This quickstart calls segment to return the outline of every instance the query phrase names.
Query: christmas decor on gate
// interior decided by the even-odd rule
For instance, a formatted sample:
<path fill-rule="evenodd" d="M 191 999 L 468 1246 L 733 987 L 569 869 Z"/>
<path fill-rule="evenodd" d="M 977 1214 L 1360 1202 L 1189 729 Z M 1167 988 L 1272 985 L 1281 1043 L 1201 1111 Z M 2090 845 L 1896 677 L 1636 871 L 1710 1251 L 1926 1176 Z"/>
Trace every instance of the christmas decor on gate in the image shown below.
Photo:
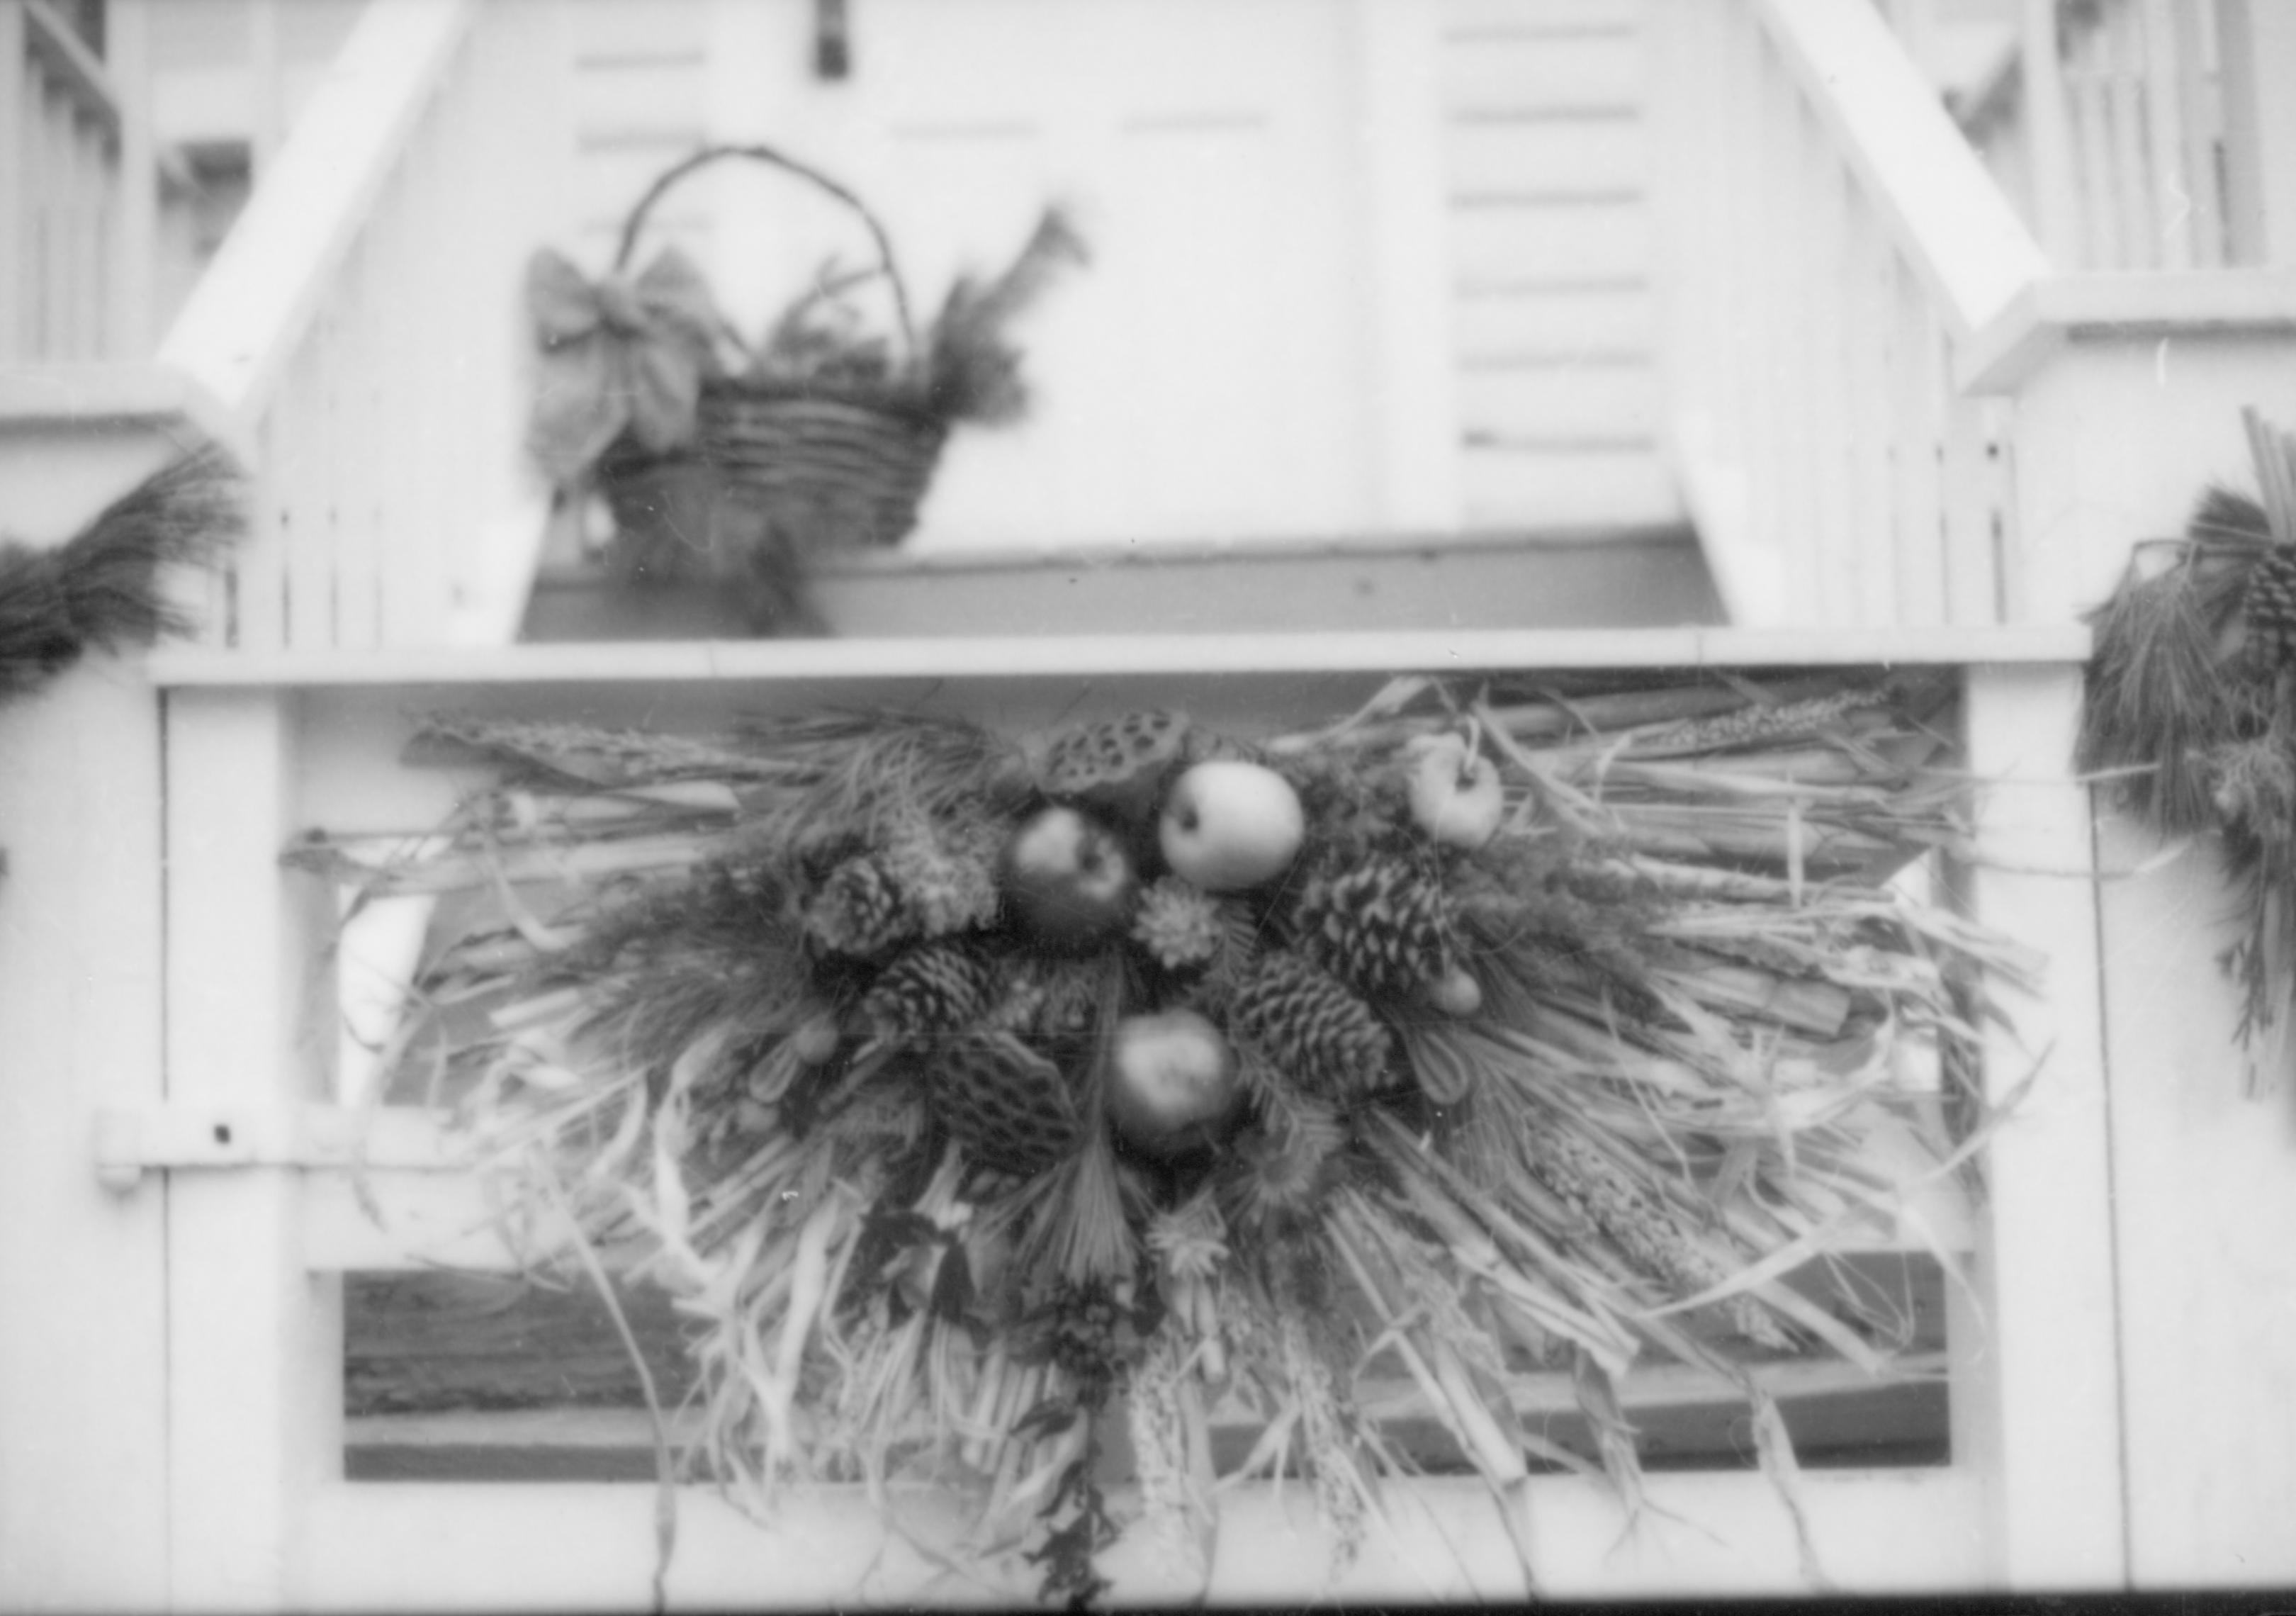
<path fill-rule="evenodd" d="M 1214 1420 L 1261 1422 L 1233 1475 L 1300 1476 L 1347 1554 L 1379 1518 L 1382 1477 L 1405 1460 L 1355 1391 L 1382 1375 L 1409 1384 L 1495 1489 L 1552 1466 L 1603 1474 L 1633 1503 L 1640 1468 L 1618 1390 L 1642 1360 L 1693 1366 L 1743 1395 L 1753 1443 L 1792 1507 L 1793 1452 L 1758 1366 L 1821 1354 L 1886 1374 L 1900 1318 L 1829 1252 L 1967 1157 L 1985 1123 L 1968 1086 L 1992 988 L 2030 969 L 2021 950 L 1912 894 L 1900 872 L 1964 844 L 1967 781 L 1940 757 L 1954 678 L 1866 672 L 1393 684 L 1357 713 L 1312 731 L 1248 737 L 1149 710 L 1016 738 L 954 719 L 884 713 L 774 717 L 713 739 L 455 715 L 428 725 L 426 752 L 496 771 L 442 830 L 414 845 L 314 833 L 291 857 L 365 896 L 446 894 L 395 1054 L 395 1097 L 456 1107 L 533 1261 L 616 1269 L 668 1286 L 694 1323 L 701 1423 L 683 1467 L 762 1505 L 789 1481 L 923 1480 L 974 1492 L 977 1553 L 1025 1554 L 1047 1595 L 1086 1602 L 1105 1587 L 1097 1556 L 1120 1531 L 1155 1531 L 1201 1554 L 1215 1516 Z M 1598 1440 L 1573 1453 L 1517 1413 L 1511 1376 L 1568 1372 Z M 1104 1485 L 1102 1447 L 1120 1426 L 1132 1449 L 1136 1496 Z M 1911 1177 L 1879 1141 L 1928 1141 L 1931 1166 Z"/>
<path fill-rule="evenodd" d="M 2253 409 L 2243 416 L 2262 500 L 2216 487 L 2204 492 L 2182 538 L 2141 543 L 2114 595 L 2091 616 L 2095 632 L 2079 745 L 2079 767 L 2106 779 L 2116 799 L 2149 828 L 2165 836 L 2213 835 L 2238 904 L 2239 936 L 2219 962 L 2243 993 L 2237 1037 L 2251 1049 L 2281 1034 L 2296 993 L 2296 437 L 2267 426 Z"/>
<path fill-rule="evenodd" d="M 602 493 L 618 529 L 609 556 L 624 581 L 646 585 L 702 578 L 734 587 L 757 632 L 818 632 L 802 580 L 807 563 L 830 552 L 893 546 L 910 532 L 949 431 L 959 425 L 1009 425 L 1026 414 L 1029 396 L 1010 328 L 1066 267 L 1084 261 L 1084 243 L 1064 211 L 1049 208 L 1013 262 L 995 277 L 960 276 L 922 334 L 885 229 L 855 193 L 826 175 L 768 146 L 709 146 L 666 170 L 640 199 L 625 224 L 611 272 L 594 283 L 554 250 L 538 250 L 529 264 L 526 294 L 538 362 L 529 447 L 558 488 Z M 747 342 L 719 312 L 702 274 L 673 246 L 633 275 L 631 264 L 646 222 L 661 198 L 692 174 L 728 160 L 758 163 L 807 183 L 852 211 L 865 229 L 876 262 L 856 271 L 830 262 L 757 343 Z M 873 330 L 863 301 L 880 295 L 890 306 L 891 333 Z"/>

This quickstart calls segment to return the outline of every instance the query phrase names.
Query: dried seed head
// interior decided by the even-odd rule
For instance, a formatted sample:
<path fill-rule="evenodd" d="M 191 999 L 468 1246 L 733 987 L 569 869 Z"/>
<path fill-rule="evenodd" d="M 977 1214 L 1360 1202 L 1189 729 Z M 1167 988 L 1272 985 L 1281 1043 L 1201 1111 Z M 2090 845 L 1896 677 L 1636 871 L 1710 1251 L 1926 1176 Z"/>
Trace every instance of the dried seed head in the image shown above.
<path fill-rule="evenodd" d="M 1217 957 L 1225 941 L 1225 928 L 1218 901 L 1177 876 L 1165 876 L 1145 889 L 1133 926 L 1133 937 L 1165 968 L 1177 970 L 1208 964 Z"/>

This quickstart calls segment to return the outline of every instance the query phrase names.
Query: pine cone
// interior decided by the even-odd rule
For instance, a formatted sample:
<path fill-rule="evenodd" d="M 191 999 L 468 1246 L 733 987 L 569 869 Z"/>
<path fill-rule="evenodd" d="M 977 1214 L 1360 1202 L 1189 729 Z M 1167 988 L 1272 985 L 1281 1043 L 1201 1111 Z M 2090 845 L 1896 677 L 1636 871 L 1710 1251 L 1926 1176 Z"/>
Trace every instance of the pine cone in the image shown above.
<path fill-rule="evenodd" d="M 897 881 L 875 856 L 864 854 L 846 859 L 832 870 L 806 907 L 805 927 L 815 941 L 829 953 L 859 958 L 871 957 L 914 934 L 914 922 Z"/>
<path fill-rule="evenodd" d="M 1306 1089 L 1339 1100 L 1351 1099 L 1385 1085 L 1390 1046 L 1390 1034 L 1367 1006 L 1331 975 L 1294 954 L 1279 951 L 1263 956 L 1235 991 L 1228 1007 L 1228 1029 L 1233 1037 L 1253 1046 Z"/>
<path fill-rule="evenodd" d="M 912 1043 L 939 1038 L 979 1021 L 994 1001 L 998 983 L 994 963 L 977 947 L 964 941 L 939 939 L 914 945 L 896 956 L 862 997 L 859 1008 L 861 1023 L 873 1037 L 892 1043 Z"/>
<path fill-rule="evenodd" d="M 1033 1177 L 1054 1165 L 1076 1149 L 1081 1136 L 1080 1122 L 1064 1076 L 1054 1062 L 1008 1034 L 995 1032 L 960 1033 L 938 1046 L 924 1061 L 928 1105 L 974 1163 L 1022 1177 Z"/>
<path fill-rule="evenodd" d="M 1375 853 L 1358 862 L 1324 871 L 1307 884 L 1293 915 L 1304 952 L 1349 986 L 1368 996 L 1409 996 L 1447 975 L 1456 964 L 1456 929 L 1447 898 L 1439 882 L 1414 861 L 1390 853 Z"/>
<path fill-rule="evenodd" d="M 2276 669 L 2296 663 L 2296 546 L 2275 545 L 2267 549 L 2248 572 L 2243 605 L 2248 656 L 2264 666 Z"/>
<path fill-rule="evenodd" d="M 959 817 L 937 826 L 920 816 L 899 825 L 888 837 L 878 857 L 883 870 L 899 891 L 920 936 L 930 938 L 988 925 L 995 920 L 999 902 L 996 866 L 1007 833 L 984 816 Z"/>

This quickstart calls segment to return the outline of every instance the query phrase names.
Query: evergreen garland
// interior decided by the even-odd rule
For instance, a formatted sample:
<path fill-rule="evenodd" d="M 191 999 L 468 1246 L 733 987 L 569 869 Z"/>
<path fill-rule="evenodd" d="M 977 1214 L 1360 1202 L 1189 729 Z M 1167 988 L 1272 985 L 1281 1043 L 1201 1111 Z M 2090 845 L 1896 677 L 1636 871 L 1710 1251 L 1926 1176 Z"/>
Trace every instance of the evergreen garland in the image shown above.
<path fill-rule="evenodd" d="M 168 567 L 208 565 L 238 539 L 246 528 L 238 480 L 218 451 L 208 450 L 184 457 L 155 473 L 108 506 L 63 545 L 41 547 L 0 535 L 0 706 L 33 696 L 90 652 L 149 643 L 164 635 L 187 632 L 192 626 L 162 592 L 162 576 Z M 0 874 L 6 869 L 5 849 L 0 849 Z"/>
<path fill-rule="evenodd" d="M 160 471 L 108 506 L 65 544 L 45 548 L 0 537 L 0 702 L 30 696 L 89 652 L 150 643 L 163 635 L 188 632 L 191 626 L 160 590 L 161 575 L 168 566 L 208 564 L 238 539 L 246 526 L 236 479 L 219 453 L 210 450 L 187 456 Z"/>
<path fill-rule="evenodd" d="M 2243 416 L 2262 499 L 2217 486 L 2203 492 L 2180 538 L 2140 544 L 2114 594 L 2090 615 L 2095 631 L 2077 751 L 2077 766 L 2103 781 L 2113 800 L 2157 835 L 2211 837 L 2237 902 L 2239 935 L 2218 961 L 2243 995 L 2236 1038 L 2252 1052 L 2279 1031 L 2296 1000 L 2296 440 L 2249 411 Z"/>

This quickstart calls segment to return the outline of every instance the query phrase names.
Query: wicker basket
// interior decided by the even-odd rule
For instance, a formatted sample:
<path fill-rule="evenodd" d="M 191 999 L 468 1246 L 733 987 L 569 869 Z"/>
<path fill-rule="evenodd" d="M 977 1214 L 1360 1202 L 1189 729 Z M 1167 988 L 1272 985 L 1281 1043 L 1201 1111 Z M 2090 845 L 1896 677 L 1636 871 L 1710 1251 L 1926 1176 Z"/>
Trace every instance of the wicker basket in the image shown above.
<path fill-rule="evenodd" d="M 611 564 L 617 577 L 631 583 L 730 582 L 752 593 L 748 615 L 760 633 L 818 630 L 803 603 L 802 570 L 824 553 L 895 545 L 912 530 L 947 437 L 947 424 L 921 409 L 913 397 L 734 376 L 703 382 L 693 449 L 660 455 L 621 442 L 600 463 L 601 487 L 619 530 Z M 614 267 L 627 271 L 649 213 L 670 188 L 695 170 L 729 159 L 756 161 L 805 180 L 852 209 L 868 228 L 892 297 L 906 355 L 916 353 L 917 340 L 906 293 L 883 227 L 852 192 L 810 168 L 766 145 L 707 147 L 661 174 L 636 205 L 623 229 Z"/>

